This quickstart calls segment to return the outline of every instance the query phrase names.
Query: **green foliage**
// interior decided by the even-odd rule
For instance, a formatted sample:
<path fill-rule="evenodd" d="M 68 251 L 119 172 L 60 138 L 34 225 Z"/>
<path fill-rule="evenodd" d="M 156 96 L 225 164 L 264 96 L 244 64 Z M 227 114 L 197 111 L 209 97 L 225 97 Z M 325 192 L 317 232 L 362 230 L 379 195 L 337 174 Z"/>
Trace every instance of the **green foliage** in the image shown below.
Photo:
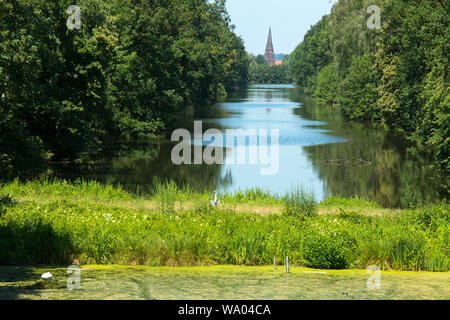
<path fill-rule="evenodd" d="M 381 206 L 374 202 L 357 197 L 348 198 L 330 197 L 320 203 L 321 206 L 331 206 L 345 208 L 363 207 L 368 208 L 381 208 L 379 207 Z"/>
<path fill-rule="evenodd" d="M 11 107 L 3 103 L 2 99 L 0 99 L 0 181 L 10 179 L 16 176 L 26 176 L 31 174 L 35 174 L 40 172 L 43 166 L 44 157 L 42 140 L 35 136 L 28 136 L 28 133 L 14 116 Z"/>
<path fill-rule="evenodd" d="M 348 229 L 343 228 L 341 220 L 335 219 L 330 221 L 329 219 L 317 219 L 305 230 L 304 257 L 306 266 L 324 269 L 344 269 L 349 267 L 352 260 L 355 248 L 355 241 L 352 237 Z"/>
<path fill-rule="evenodd" d="M 21 126 L 25 136 L 37 137 L 42 141 L 45 151 L 51 151 L 57 159 L 75 156 L 89 140 L 95 140 L 101 129 L 100 120 L 106 113 L 106 91 L 107 81 L 105 71 L 115 39 L 111 33 L 106 18 L 108 9 L 98 1 L 85 1 L 79 4 L 84 7 L 83 14 L 84 19 L 83 28 L 78 32 L 70 32 L 65 25 L 68 2 L 62 0 L 51 2 L 36 0 L 34 1 L 16 1 L 15 5 L 4 1 L 0 4 L 2 15 L 0 25 L 1 32 L 0 39 L 2 51 L 0 62 L 2 80 L 6 78 L 4 90 L 5 99 L 1 102 L 8 105 L 11 111 L 11 120 Z"/>
<path fill-rule="evenodd" d="M 267 63 L 267 62 L 264 56 L 264 55 L 259 54 L 256 58 L 255 61 L 258 65 L 268 64 Z"/>
<path fill-rule="evenodd" d="M 69 182 L 65 180 L 51 179 L 32 180 L 22 183 L 17 179 L 0 187 L 0 197 L 10 197 L 14 195 L 17 197 L 31 197 L 40 196 L 48 198 L 61 198 L 59 197 L 70 198 L 90 199 L 94 200 L 98 199 L 111 200 L 132 200 L 133 196 L 122 189 L 121 186 L 103 185 L 96 181 L 87 181 L 79 179 L 72 182 Z"/>
<path fill-rule="evenodd" d="M 97 144 L 111 138 L 165 133 L 186 108 L 193 106 L 197 109 L 205 108 L 223 98 L 226 92 L 247 85 L 248 58 L 241 38 L 234 34 L 223 0 L 209 2 L 204 0 L 130 1 L 83 0 L 77 3 L 81 9 L 81 29 L 69 30 L 66 26 L 68 1 L 19 0 L 0 2 L 0 180 L 36 172 L 48 153 L 54 160 L 73 159 L 88 146 Z"/>
<path fill-rule="evenodd" d="M 5 212 L 6 214 L 6 206 L 10 204 L 11 204 L 12 200 L 9 196 L 2 196 L 4 197 L 0 197 L 0 216 L 2 216 Z"/>
<path fill-rule="evenodd" d="M 330 64 L 323 68 L 318 74 L 317 79 L 316 88 L 314 94 L 322 103 L 333 105 L 337 103 L 338 97 L 338 87 L 337 85 L 338 81 L 337 72 L 336 68 L 334 64 Z"/>
<path fill-rule="evenodd" d="M 370 264 L 378 265 L 385 269 L 390 268 L 398 270 L 407 270 L 420 271 L 425 269 L 426 257 L 426 248 L 427 242 L 423 232 L 402 224 L 396 224 L 392 225 L 392 221 L 378 221 L 380 226 L 372 228 L 375 232 L 370 233 L 370 236 L 365 239 L 360 241 L 360 260 Z"/>
<path fill-rule="evenodd" d="M 93 182 L 72 184 L 61 181 L 49 182 L 36 182 L 23 183 L 13 182 L 2 187 L 0 197 L 9 196 L 0 207 L 0 264 L 19 263 L 36 263 L 69 264 L 76 258 L 82 263 L 113 264 L 141 264 L 156 266 L 221 264 L 270 265 L 275 257 L 281 262 L 287 254 L 292 264 L 309 266 L 315 268 L 364 268 L 375 263 L 384 269 L 449 271 L 450 209 L 448 204 L 442 203 L 433 207 L 417 209 L 402 214 L 374 217 L 343 211 L 339 214 L 316 216 L 273 214 L 267 216 L 236 212 L 227 208 L 225 202 L 215 209 L 209 206 L 209 195 L 192 193 L 189 188 L 177 189 L 170 183 L 155 185 L 152 199 L 156 202 L 177 199 L 176 201 L 194 201 L 194 207 L 182 210 L 171 205 L 164 211 L 159 205 L 153 210 L 148 209 L 140 202 L 149 200 L 128 195 L 120 189 L 98 185 Z M 19 198 L 44 193 L 44 198 L 11 203 L 10 198 Z"/>
<path fill-rule="evenodd" d="M 419 151 L 431 154 L 444 174 L 448 174 L 450 166 L 449 116 L 450 112 L 449 77 L 450 25 L 448 7 L 443 1 L 429 0 L 424 1 L 384 0 L 339 0 L 333 7 L 330 14 L 325 16 L 307 32 L 303 40 L 292 53 L 289 65 L 289 72 L 296 83 L 304 87 L 307 93 L 314 93 L 324 104 L 339 105 L 347 118 L 359 121 L 382 121 L 389 130 L 401 132 L 414 141 Z M 381 30 L 369 30 L 366 22 L 369 17 L 365 10 L 371 5 L 378 5 L 381 9 Z"/>
<path fill-rule="evenodd" d="M 285 214 L 289 216 L 305 216 L 309 217 L 317 215 L 318 204 L 314 197 L 314 193 L 306 190 L 302 187 L 298 186 L 293 188 L 290 192 L 286 194 L 284 198 L 285 210 Z"/>
<path fill-rule="evenodd" d="M 254 202 L 262 201 L 270 203 L 280 203 L 281 201 L 280 197 L 262 189 L 258 187 L 252 187 L 254 188 L 247 189 L 242 191 L 240 190 L 233 193 L 226 193 L 221 195 L 221 198 L 226 202 L 237 202 L 235 203 L 243 202 L 256 201 Z"/>
<path fill-rule="evenodd" d="M 440 167 L 444 172 L 449 173 L 449 167 L 449 94 L 448 90 L 449 76 L 448 68 L 450 64 L 448 53 L 450 38 L 449 34 L 450 28 L 448 9 L 442 2 L 429 0 L 425 1 L 397 2 L 387 1 L 384 9 L 387 21 L 386 29 L 390 31 L 380 34 L 379 49 L 376 56 L 377 64 L 382 73 L 379 104 L 383 113 L 383 118 L 387 126 L 396 130 L 409 133 L 412 139 L 419 143 L 419 149 L 431 151 Z M 390 34 L 400 34 L 395 38 Z"/>
<path fill-rule="evenodd" d="M 288 76 L 287 71 L 287 65 L 285 64 L 270 66 L 267 63 L 261 64 L 254 62 L 250 64 L 249 71 L 249 83 L 272 84 L 285 84 L 291 82 Z"/>
<path fill-rule="evenodd" d="M 53 219 L 56 215 L 35 215 L 35 210 L 18 210 L 14 206 L 9 208 L 18 213 L 14 215 L 6 214 L 1 217 L 0 226 L 0 261 L 12 263 L 27 261 L 34 263 L 70 263 L 70 254 L 73 250 L 71 242 L 65 229 L 59 229 L 54 223 Z"/>
<path fill-rule="evenodd" d="M 374 57 L 368 54 L 365 54 L 360 57 L 355 57 L 352 61 L 347 74 L 343 83 L 342 106 L 343 111 L 349 119 L 363 121 L 375 121 L 380 119 L 381 115 L 377 105 L 379 77 L 377 71 L 374 66 Z"/>
<path fill-rule="evenodd" d="M 299 85 L 307 88 L 311 88 L 315 82 L 317 75 L 321 69 L 331 63 L 332 59 L 329 35 L 329 31 L 327 27 L 328 23 L 328 16 L 325 16 L 307 32 L 302 43 L 299 44 L 291 55 L 289 69 L 294 81 Z"/>
<path fill-rule="evenodd" d="M 429 230 L 435 233 L 439 227 L 450 223 L 450 214 L 449 205 L 444 202 L 439 205 L 437 205 L 431 208 L 422 208 L 416 209 L 404 218 L 411 221 L 411 222 L 420 226 L 425 230 Z"/>
<path fill-rule="evenodd" d="M 432 271 L 444 272 L 448 270 L 450 265 L 450 228 L 448 223 L 440 225 L 436 230 L 431 239 L 428 239 L 427 250 L 427 255 L 425 269 Z"/>
<path fill-rule="evenodd" d="M 160 212 L 167 215 L 175 213 L 175 201 L 179 198 L 178 194 L 184 192 L 180 190 L 174 181 L 170 181 L 163 184 L 161 183 L 155 183 L 151 191 L 154 197 L 158 200 L 159 204 L 159 208 L 158 208 Z"/>

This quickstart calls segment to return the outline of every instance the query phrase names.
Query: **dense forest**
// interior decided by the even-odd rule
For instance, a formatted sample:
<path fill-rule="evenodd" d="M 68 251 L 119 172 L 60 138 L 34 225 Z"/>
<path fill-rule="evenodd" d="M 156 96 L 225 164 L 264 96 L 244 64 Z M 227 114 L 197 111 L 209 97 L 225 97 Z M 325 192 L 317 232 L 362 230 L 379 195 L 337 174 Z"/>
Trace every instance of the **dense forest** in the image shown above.
<path fill-rule="evenodd" d="M 66 23 L 72 14 L 66 9 L 72 4 L 70 0 L 45 1 L 41 0 L 0 0 L 0 180 L 36 172 L 45 160 L 73 160 L 89 146 L 98 145 L 107 140 L 151 134 L 158 135 L 169 132 L 181 114 L 189 108 L 203 109 L 222 99 L 232 90 L 253 83 L 297 83 L 321 102 L 340 108 L 349 120 L 381 123 L 389 130 L 400 132 L 413 141 L 419 151 L 431 154 L 444 174 L 450 173 L 450 98 L 449 94 L 450 12 L 448 1 L 435 0 L 340 0 L 333 6 L 332 11 L 311 28 L 291 55 L 286 56 L 282 65 L 270 67 L 262 55 L 255 56 L 246 53 L 242 39 L 235 34 L 223 0 L 210 1 L 204 0 L 83 0 L 76 2 L 81 9 L 81 28 L 69 29 Z M 367 22 L 373 13 L 366 10 L 374 4 L 380 7 L 381 29 L 370 29 Z"/>
<path fill-rule="evenodd" d="M 242 39 L 235 34 L 225 7 L 225 1 L 189 0 L 78 0 L 80 24 L 70 28 L 68 22 L 77 14 L 68 9 L 74 2 L 69 0 L 46 1 L 42 0 L 1 0 L 0 8 L 0 178 L 5 178 L 32 173 L 45 160 L 71 160 L 88 147 L 113 138 L 166 133 L 174 124 L 174 120 L 188 108 L 201 109 L 209 106 L 226 96 L 228 91 L 247 85 L 248 67 L 249 61 Z"/>
<path fill-rule="evenodd" d="M 248 79 L 250 83 L 255 83 L 264 84 L 268 83 L 273 84 L 280 84 L 291 83 L 292 79 L 289 77 L 288 68 L 288 62 L 290 56 L 286 55 L 283 61 L 283 64 L 279 65 L 269 66 L 263 55 L 259 55 L 255 57 L 253 54 L 249 54 L 249 62 L 250 60 Z"/>
<path fill-rule="evenodd" d="M 291 55 L 289 61 L 289 72 L 294 82 L 303 87 L 308 93 L 314 95 L 322 103 L 339 107 L 348 119 L 357 121 L 380 122 L 389 130 L 402 133 L 413 141 L 419 151 L 432 154 L 443 174 L 450 174 L 450 97 L 449 93 L 450 17 L 450 4 L 446 1 L 432 0 L 340 0 L 333 7 L 331 13 L 325 16 L 311 28 Z M 366 9 L 375 4 L 380 8 L 380 28 L 368 28 L 374 13 Z"/>

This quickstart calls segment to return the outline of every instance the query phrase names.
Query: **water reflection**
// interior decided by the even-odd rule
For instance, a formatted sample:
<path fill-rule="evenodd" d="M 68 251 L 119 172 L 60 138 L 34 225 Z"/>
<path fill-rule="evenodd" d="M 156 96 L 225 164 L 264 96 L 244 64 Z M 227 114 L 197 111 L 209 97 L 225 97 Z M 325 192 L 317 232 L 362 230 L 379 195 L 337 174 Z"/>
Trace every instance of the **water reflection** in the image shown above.
<path fill-rule="evenodd" d="M 318 176 L 317 170 L 311 164 L 305 151 L 304 147 L 324 144 L 344 142 L 345 138 L 334 135 L 328 130 L 321 127 L 326 124 L 325 122 L 306 119 L 295 112 L 302 106 L 298 101 L 291 99 L 291 91 L 297 88 L 287 85 L 257 85 L 250 88 L 245 97 L 238 100 L 234 97 L 230 100 L 217 106 L 224 112 L 218 114 L 214 117 L 207 117 L 203 119 L 206 127 L 220 129 L 223 133 L 224 129 L 265 130 L 278 129 L 280 134 L 279 147 L 279 172 L 272 176 L 261 176 L 260 171 L 265 165 L 249 165 L 225 164 L 222 169 L 222 173 L 227 173 L 230 178 L 227 185 L 219 185 L 218 189 L 230 191 L 250 188 L 255 186 L 280 194 L 290 190 L 293 185 L 301 184 L 314 191 L 319 201 L 327 196 L 327 189 L 325 180 Z"/>
<path fill-rule="evenodd" d="M 232 94 L 226 102 L 217 105 L 209 114 L 202 117 L 204 130 L 215 127 L 223 132 L 227 129 L 280 129 L 280 168 L 278 174 L 271 176 L 260 176 L 260 170 L 263 165 L 173 165 L 170 156 L 174 144 L 169 141 L 156 140 L 135 142 L 117 142 L 109 144 L 97 152 L 84 156 L 78 163 L 69 165 L 54 165 L 53 170 L 57 176 L 74 179 L 80 177 L 99 180 L 108 183 L 119 183 L 128 189 L 139 192 L 146 192 L 155 179 L 163 180 L 172 179 L 179 184 L 188 184 L 199 190 L 233 191 L 257 186 L 275 193 L 284 193 L 294 185 L 301 184 L 314 191 L 318 201 L 335 194 L 347 197 L 356 195 L 377 201 L 383 205 L 396 207 L 431 202 L 448 196 L 448 180 L 442 179 L 426 157 L 408 153 L 405 141 L 372 126 L 345 122 L 336 110 L 316 105 L 313 100 L 306 98 L 298 88 L 288 85 L 255 85 Z M 193 121 L 189 120 L 179 125 L 193 132 Z"/>
<path fill-rule="evenodd" d="M 355 195 L 371 199 L 385 206 L 398 207 L 405 207 L 435 202 L 440 199 L 445 199 L 449 197 L 448 179 L 441 177 L 429 158 L 424 155 L 419 155 L 408 151 L 409 143 L 403 139 L 391 133 L 387 133 L 383 129 L 361 124 L 346 122 L 334 109 L 316 105 L 313 100 L 300 95 L 296 97 L 309 107 L 295 110 L 300 116 L 311 119 L 319 119 L 327 122 L 325 128 L 348 139 L 347 143 L 337 144 L 330 144 L 305 148 L 311 163 L 317 168 L 319 176 L 327 181 L 329 195 L 337 195 L 348 197 Z"/>
<path fill-rule="evenodd" d="M 54 165 L 53 169 L 56 176 L 73 180 L 78 178 L 91 179 L 110 184 L 120 184 L 126 189 L 140 194 L 149 192 L 152 185 L 156 181 L 174 180 L 177 184 L 194 186 L 198 190 L 213 190 L 218 185 L 228 185 L 230 177 L 220 175 L 221 165 L 191 165 L 175 166 L 171 160 L 171 151 L 174 145 L 166 141 L 154 141 L 138 141 L 128 142 L 124 141 L 109 144 L 99 151 L 85 156 L 75 164 L 66 164 Z"/>

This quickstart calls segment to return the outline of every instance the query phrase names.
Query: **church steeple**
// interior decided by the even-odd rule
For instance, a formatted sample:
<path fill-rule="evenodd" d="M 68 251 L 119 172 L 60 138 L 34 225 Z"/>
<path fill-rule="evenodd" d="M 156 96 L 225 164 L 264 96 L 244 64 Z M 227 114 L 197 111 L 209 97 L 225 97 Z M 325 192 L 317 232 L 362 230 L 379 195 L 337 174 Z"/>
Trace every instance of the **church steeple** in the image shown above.
<path fill-rule="evenodd" d="M 265 58 L 269 65 L 272 66 L 275 64 L 274 55 L 274 51 L 273 47 L 272 38 L 271 28 L 270 26 L 269 31 L 268 39 L 265 52 Z"/>

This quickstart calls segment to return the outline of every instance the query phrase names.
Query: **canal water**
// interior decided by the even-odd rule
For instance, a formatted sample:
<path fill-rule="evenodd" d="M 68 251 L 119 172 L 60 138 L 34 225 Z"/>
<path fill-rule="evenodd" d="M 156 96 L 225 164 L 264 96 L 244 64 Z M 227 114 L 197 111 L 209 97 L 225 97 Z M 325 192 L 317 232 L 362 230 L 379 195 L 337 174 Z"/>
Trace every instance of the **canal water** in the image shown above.
<path fill-rule="evenodd" d="M 154 181 L 173 180 L 179 184 L 187 184 L 200 191 L 232 192 L 256 187 L 277 194 L 282 194 L 297 186 L 310 190 L 319 201 L 331 196 L 362 197 L 388 207 L 405 207 L 430 203 L 449 196 L 448 181 L 440 176 L 426 155 L 420 155 L 412 151 L 407 141 L 374 125 L 347 122 L 336 109 L 318 105 L 313 99 L 306 97 L 300 89 L 291 85 L 252 85 L 248 89 L 239 91 L 229 96 L 226 102 L 218 104 L 208 113 L 180 123 L 179 127 L 188 129 L 193 134 L 194 120 L 201 120 L 203 132 L 209 129 L 219 129 L 225 135 L 227 129 L 258 130 L 279 130 L 279 161 L 277 174 L 271 175 L 261 175 L 261 169 L 268 166 L 260 163 L 254 164 L 249 163 L 248 153 L 246 164 L 229 164 L 226 160 L 226 150 L 224 164 L 175 165 L 170 158 L 175 143 L 169 140 L 157 139 L 141 141 L 115 141 L 94 152 L 84 155 L 78 162 L 69 164 L 53 164 L 51 169 L 57 177 L 69 179 L 93 179 L 106 183 L 119 184 L 133 192 L 147 193 Z M 247 151 L 250 143 L 247 139 Z"/>

